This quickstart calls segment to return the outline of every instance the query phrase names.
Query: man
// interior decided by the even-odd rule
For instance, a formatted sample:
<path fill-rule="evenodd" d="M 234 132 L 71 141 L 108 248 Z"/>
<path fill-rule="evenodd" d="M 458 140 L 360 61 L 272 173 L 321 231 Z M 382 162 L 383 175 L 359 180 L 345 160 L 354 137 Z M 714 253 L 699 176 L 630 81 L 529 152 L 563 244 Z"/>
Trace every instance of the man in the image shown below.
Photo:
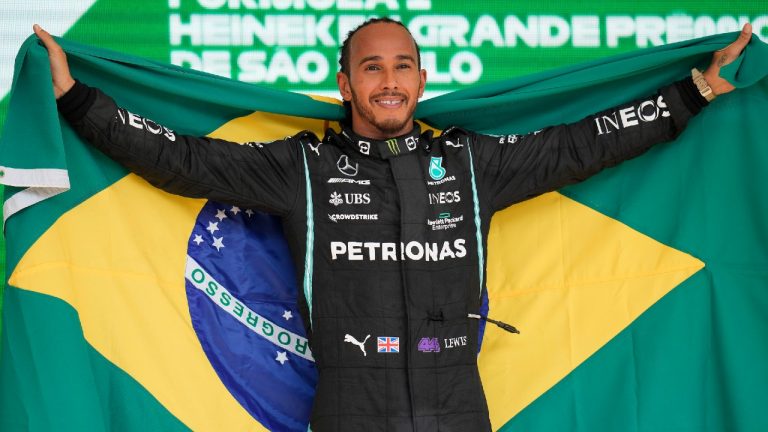
<path fill-rule="evenodd" d="M 465 431 L 490 430 L 488 413 L 476 363 L 478 313 L 485 284 L 485 246 L 491 215 L 511 204 L 572 183 L 643 152 L 656 143 L 673 139 L 710 99 L 733 90 L 733 86 L 719 76 L 719 68 L 736 58 L 750 40 L 751 28 L 746 24 L 737 42 L 716 53 L 708 70 L 661 89 L 659 93 L 625 105 L 645 108 L 642 122 L 627 118 L 605 131 L 590 116 L 575 124 L 551 127 L 531 134 L 491 137 L 451 128 L 436 138 L 413 123 L 413 112 L 426 84 L 426 72 L 421 69 L 418 47 L 404 25 L 387 19 L 369 21 L 351 33 L 343 45 L 337 82 L 350 114 L 340 134 L 329 129 L 322 140 L 308 132 L 273 143 L 244 146 L 213 139 L 183 136 L 162 127 L 142 128 L 140 118 L 120 108 L 102 92 L 73 81 L 63 52 L 48 34 L 36 26 L 35 31 L 49 50 L 54 90 L 63 116 L 90 142 L 155 185 L 173 193 L 217 200 L 281 215 L 303 293 L 298 299 L 320 376 L 311 420 L 314 431 Z M 613 118 L 623 106 L 597 114 Z"/>

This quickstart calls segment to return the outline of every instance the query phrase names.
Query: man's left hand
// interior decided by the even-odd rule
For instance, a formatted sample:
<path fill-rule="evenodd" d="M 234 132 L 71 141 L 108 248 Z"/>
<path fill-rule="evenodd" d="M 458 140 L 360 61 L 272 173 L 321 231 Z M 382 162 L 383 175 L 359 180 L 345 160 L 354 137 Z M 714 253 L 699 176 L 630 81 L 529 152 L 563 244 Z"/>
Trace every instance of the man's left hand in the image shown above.
<path fill-rule="evenodd" d="M 752 31 L 752 25 L 748 23 L 744 25 L 740 35 L 734 42 L 721 50 L 715 51 L 710 65 L 703 73 L 704 77 L 715 95 L 721 95 L 732 91 L 735 87 L 725 79 L 719 76 L 721 67 L 731 63 L 740 55 L 751 39 Z"/>

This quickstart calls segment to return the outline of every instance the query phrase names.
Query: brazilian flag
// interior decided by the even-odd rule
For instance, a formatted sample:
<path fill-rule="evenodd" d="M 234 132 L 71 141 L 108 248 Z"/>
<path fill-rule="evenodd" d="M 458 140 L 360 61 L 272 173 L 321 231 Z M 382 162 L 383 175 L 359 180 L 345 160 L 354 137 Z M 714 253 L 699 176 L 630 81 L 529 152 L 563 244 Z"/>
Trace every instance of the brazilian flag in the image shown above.
<path fill-rule="evenodd" d="M 28 39 L 18 55 L 8 117 L 0 145 L 0 177 L 5 185 L 4 226 L 7 239 L 7 261 L 0 349 L 0 431 L 99 430 L 306 431 L 316 374 L 296 307 L 296 287 L 279 220 L 245 208 L 170 195 L 152 187 L 83 142 L 57 114 L 46 52 L 35 38 Z M 768 120 L 768 47 L 754 38 L 743 55 L 726 72 L 741 89 L 718 99 L 697 116 L 679 138 L 580 184 L 518 204 L 494 216 L 488 251 L 489 315 L 520 327 L 522 334 L 512 336 L 494 327 L 487 328 L 478 360 L 495 430 L 512 431 L 768 431 L 768 141 L 763 130 Z M 263 88 L 63 41 L 75 77 L 110 94 L 124 107 L 181 133 L 214 136 L 241 142 L 274 140 L 307 128 L 321 136 L 326 127 L 337 128 L 343 111 L 338 102 Z M 646 95 L 708 63 L 712 52 L 736 39 L 732 33 L 661 47 L 444 95 L 421 103 L 416 116 L 428 127 L 441 129 L 453 124 L 487 134 L 525 133 L 552 124 L 575 121 L 588 114 Z"/>

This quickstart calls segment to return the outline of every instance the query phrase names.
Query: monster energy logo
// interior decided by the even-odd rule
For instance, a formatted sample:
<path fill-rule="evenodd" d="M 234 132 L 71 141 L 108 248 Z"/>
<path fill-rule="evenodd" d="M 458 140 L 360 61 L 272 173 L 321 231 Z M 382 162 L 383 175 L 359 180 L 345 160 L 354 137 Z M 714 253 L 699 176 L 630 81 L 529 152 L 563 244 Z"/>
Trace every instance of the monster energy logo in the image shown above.
<path fill-rule="evenodd" d="M 396 155 L 400 153 L 399 145 L 396 139 L 390 139 L 386 141 L 389 149 L 392 154 Z"/>
<path fill-rule="evenodd" d="M 307 339 L 279 326 L 253 311 L 237 299 L 223 286 L 204 270 L 200 264 L 191 257 L 187 256 L 185 275 L 186 279 L 196 288 L 205 293 L 212 302 L 241 323 L 249 330 L 266 339 L 273 344 L 293 353 L 310 361 L 315 361 L 308 347 Z"/>

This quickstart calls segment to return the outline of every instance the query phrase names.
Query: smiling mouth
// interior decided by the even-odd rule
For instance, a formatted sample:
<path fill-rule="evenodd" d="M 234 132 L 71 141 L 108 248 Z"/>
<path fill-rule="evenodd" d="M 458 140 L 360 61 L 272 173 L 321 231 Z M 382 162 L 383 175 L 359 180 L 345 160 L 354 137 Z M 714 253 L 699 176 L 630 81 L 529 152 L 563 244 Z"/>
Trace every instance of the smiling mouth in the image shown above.
<path fill-rule="evenodd" d="M 383 97 L 373 98 L 373 102 L 378 106 L 382 107 L 386 109 L 395 109 L 400 107 L 404 105 L 406 98 L 399 96 L 389 96 Z"/>

